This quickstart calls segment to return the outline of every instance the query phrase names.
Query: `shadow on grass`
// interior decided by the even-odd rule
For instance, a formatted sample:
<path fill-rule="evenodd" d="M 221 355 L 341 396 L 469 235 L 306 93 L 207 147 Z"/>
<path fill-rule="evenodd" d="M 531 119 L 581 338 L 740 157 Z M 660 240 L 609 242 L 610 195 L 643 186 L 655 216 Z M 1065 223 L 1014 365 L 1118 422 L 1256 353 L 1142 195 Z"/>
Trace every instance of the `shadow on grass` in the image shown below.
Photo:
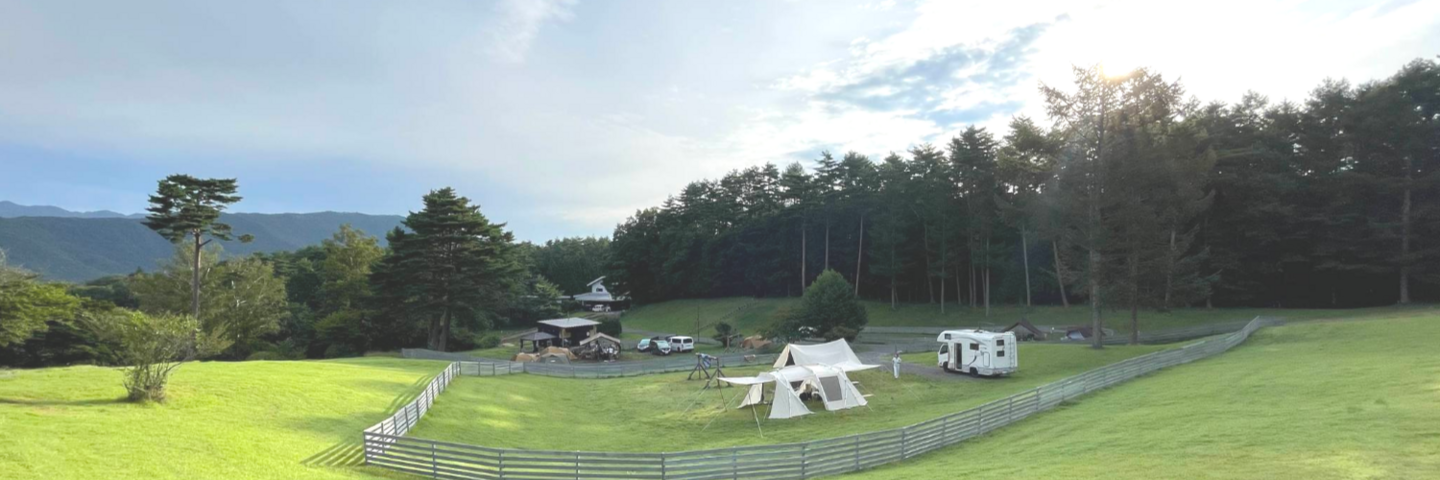
<path fill-rule="evenodd" d="M 347 432 L 347 438 L 301 461 L 301 465 L 327 467 L 350 467 L 363 465 L 363 447 L 361 438 L 363 428 L 368 428 L 368 424 L 362 427 L 354 428 L 352 432 Z M 403 390 L 387 405 L 383 411 L 387 418 L 391 414 L 420 395 L 424 389 L 438 374 L 421 376 L 411 385 Z M 342 430 L 357 422 L 347 420 L 329 419 L 315 419 L 307 428 L 323 431 L 334 431 L 338 428 Z M 339 423 L 338 427 L 332 428 L 333 424 L 321 427 L 315 423 Z M 361 415 L 367 418 L 373 418 L 368 415 Z"/>
<path fill-rule="evenodd" d="M 103 399 L 63 400 L 29 399 L 0 398 L 0 404 L 24 405 L 33 406 L 79 406 L 102 405 L 109 405 L 129 403 L 127 397 L 116 397 L 118 398 Z"/>

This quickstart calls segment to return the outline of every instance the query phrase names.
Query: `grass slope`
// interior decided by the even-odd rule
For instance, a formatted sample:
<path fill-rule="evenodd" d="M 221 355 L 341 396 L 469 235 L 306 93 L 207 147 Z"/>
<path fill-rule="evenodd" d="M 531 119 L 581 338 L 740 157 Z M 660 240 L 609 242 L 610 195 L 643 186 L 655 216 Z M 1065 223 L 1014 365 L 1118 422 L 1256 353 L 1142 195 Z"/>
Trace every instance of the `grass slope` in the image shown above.
<path fill-rule="evenodd" d="M 0 479 L 220 479 L 348 479 L 377 478 L 379 471 L 352 466 L 359 461 L 359 432 L 417 394 L 427 380 L 443 368 L 444 362 L 368 358 L 331 361 L 204 363 L 182 366 L 173 377 L 168 403 L 143 405 L 124 402 L 119 370 L 86 366 L 0 372 Z"/>
<path fill-rule="evenodd" d="M 1110 348 L 1098 352 L 1078 345 L 1021 345 L 1021 372 L 1007 379 L 975 379 L 959 375 L 936 378 L 908 374 L 895 381 L 888 372 L 873 370 L 852 375 L 870 396 L 870 407 L 829 413 L 817 401 L 809 405 L 814 414 L 798 418 L 763 422 L 764 437 L 759 437 L 750 409 L 719 411 L 720 395 L 739 395 L 738 387 L 702 393 L 694 409 L 684 411 L 697 397 L 702 382 L 685 380 L 685 373 L 599 380 L 579 380 L 531 376 L 465 377 L 453 384 L 411 434 L 417 437 L 490 446 L 556 450 L 673 451 L 753 444 L 792 442 L 897 427 L 937 417 L 1086 370 L 1159 349 L 1151 346 Z M 757 372 L 758 367 L 726 368 L 728 376 Z"/>
<path fill-rule="evenodd" d="M 1081 478 L 1144 479 L 1163 478 L 1440 479 L 1440 361 L 1434 342 L 1440 335 L 1440 309 L 1374 312 L 1343 322 L 1311 322 L 1261 330 L 1243 345 L 1221 356 L 1168 370 L 1082 399 L 1075 404 L 998 431 L 988 437 L 950 447 L 904 463 L 855 474 L 852 478 Z"/>
<path fill-rule="evenodd" d="M 744 297 L 676 300 L 640 306 L 626 313 L 621 320 L 627 328 L 695 335 L 697 323 L 704 326 L 701 335 L 713 334 L 713 323 L 724 320 L 746 334 L 755 333 L 788 307 L 798 304 L 798 298 L 756 299 Z M 950 304 L 942 314 L 938 304 L 916 303 L 903 303 L 892 309 L 888 302 L 863 301 L 869 317 L 869 326 L 972 327 L 1003 328 L 1024 317 L 1037 325 L 1061 326 L 1090 323 L 1090 311 L 1087 305 L 1076 305 L 1069 308 L 1054 306 L 1038 306 L 1028 309 L 1011 305 L 993 305 L 989 316 L 985 315 L 984 309 Z M 1259 315 L 1274 315 L 1294 319 L 1335 318 L 1377 309 L 1353 310 L 1222 308 L 1215 309 L 1185 308 L 1168 312 L 1140 311 L 1141 331 L 1180 328 L 1205 324 L 1248 320 Z M 1120 333 L 1129 333 L 1130 327 L 1128 311 L 1106 311 L 1102 317 L 1108 327 Z"/>

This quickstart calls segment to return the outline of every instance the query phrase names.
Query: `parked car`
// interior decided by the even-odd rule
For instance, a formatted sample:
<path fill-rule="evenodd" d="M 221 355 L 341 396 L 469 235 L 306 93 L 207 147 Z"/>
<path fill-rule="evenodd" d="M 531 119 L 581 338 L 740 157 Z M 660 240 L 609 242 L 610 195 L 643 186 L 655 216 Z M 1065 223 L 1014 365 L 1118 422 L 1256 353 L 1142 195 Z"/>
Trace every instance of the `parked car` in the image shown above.
<path fill-rule="evenodd" d="M 647 352 L 651 350 L 654 346 L 653 338 L 646 338 L 639 341 L 636 346 L 636 352 Z"/>
<path fill-rule="evenodd" d="M 694 350 L 694 338 L 687 336 L 672 336 L 667 339 L 674 352 L 689 352 Z"/>
<path fill-rule="evenodd" d="M 653 353 L 660 355 L 668 355 L 672 353 L 672 345 L 667 340 L 661 339 L 651 339 L 651 343 L 653 347 Z"/>

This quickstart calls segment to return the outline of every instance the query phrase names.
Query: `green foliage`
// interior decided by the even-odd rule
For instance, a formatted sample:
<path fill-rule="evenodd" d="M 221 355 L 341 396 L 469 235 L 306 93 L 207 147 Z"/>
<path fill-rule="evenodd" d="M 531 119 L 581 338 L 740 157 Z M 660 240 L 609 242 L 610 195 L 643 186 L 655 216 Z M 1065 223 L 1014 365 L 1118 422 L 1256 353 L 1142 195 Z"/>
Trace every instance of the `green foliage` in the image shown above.
<path fill-rule="evenodd" d="M 822 335 L 834 335 L 851 339 L 868 323 L 868 316 L 865 308 L 855 296 L 851 285 L 839 274 L 830 269 L 821 273 L 814 283 L 806 290 L 799 305 L 785 314 L 770 330 L 773 337 L 788 339 L 793 339 L 805 336 L 807 331 Z"/>
<path fill-rule="evenodd" d="M 63 285 L 41 283 L 29 272 L 10 267 L 6 264 L 4 254 L 0 251 L 0 348 L 24 342 L 36 334 L 47 330 L 50 322 L 68 322 L 73 318 L 81 303 L 79 299 L 68 294 Z"/>
<path fill-rule="evenodd" d="M 203 332 L 199 321 L 189 316 L 167 314 L 149 315 L 131 310 L 116 309 L 106 312 L 100 312 L 84 317 L 88 327 L 119 346 L 116 352 L 118 364 L 126 366 L 124 384 L 130 401 L 164 401 L 166 396 L 165 388 L 173 371 L 186 362 L 202 357 L 217 354 L 229 346 L 232 341 L 215 332 Z"/>
<path fill-rule="evenodd" d="M 512 233 L 503 230 L 503 224 L 493 224 L 466 198 L 458 196 L 453 189 L 446 188 L 426 194 L 422 211 L 410 214 L 404 222 L 409 231 L 397 228 L 387 236 L 391 248 L 372 276 L 386 318 L 400 330 L 413 329 L 416 324 L 424 325 L 427 348 L 444 351 L 456 324 L 472 332 L 485 331 L 494 313 L 505 306 L 516 283 L 522 278 L 523 267 L 519 262 Z"/>
<path fill-rule="evenodd" d="M 721 321 L 716 323 L 714 327 L 715 334 L 712 338 L 720 341 L 728 348 L 732 342 L 733 338 L 736 334 L 734 327 L 729 323 Z"/>
<path fill-rule="evenodd" d="M 476 347 L 482 349 L 489 349 L 499 347 L 501 344 L 501 338 L 499 335 L 492 333 L 487 333 L 480 338 L 476 343 Z"/>
<path fill-rule="evenodd" d="M 246 357 L 245 361 L 268 361 L 291 360 L 286 355 L 280 352 L 272 350 L 264 350 L 255 352 Z"/>
<path fill-rule="evenodd" d="M 202 250 L 201 286 L 208 294 L 201 299 L 200 324 L 205 333 L 225 337 L 233 347 L 228 353 L 232 358 L 244 358 L 263 335 L 276 331 L 280 323 L 290 312 L 283 279 L 276 276 L 272 264 L 253 256 L 221 262 L 214 261 L 222 254 L 217 244 Z M 178 315 L 190 311 L 190 263 L 186 246 L 177 246 L 175 257 L 162 265 L 158 273 L 132 276 L 131 288 L 139 299 L 142 311 L 157 315 L 165 314 Z"/>
<path fill-rule="evenodd" d="M 597 328 L 598 332 L 618 338 L 623 332 L 623 326 L 620 320 L 615 318 L 606 318 L 601 321 Z"/>
<path fill-rule="evenodd" d="M 567 294 L 584 293 L 589 282 L 604 275 L 609 261 L 610 239 L 602 237 L 572 237 L 546 241 L 542 246 L 522 242 L 521 247 L 534 273 L 554 283 L 560 292 Z"/>
<path fill-rule="evenodd" d="M 542 276 L 534 276 L 519 286 L 505 312 L 506 327 L 532 327 L 535 321 L 539 320 L 563 317 L 563 307 L 561 301 L 562 294 L 558 287 Z"/>

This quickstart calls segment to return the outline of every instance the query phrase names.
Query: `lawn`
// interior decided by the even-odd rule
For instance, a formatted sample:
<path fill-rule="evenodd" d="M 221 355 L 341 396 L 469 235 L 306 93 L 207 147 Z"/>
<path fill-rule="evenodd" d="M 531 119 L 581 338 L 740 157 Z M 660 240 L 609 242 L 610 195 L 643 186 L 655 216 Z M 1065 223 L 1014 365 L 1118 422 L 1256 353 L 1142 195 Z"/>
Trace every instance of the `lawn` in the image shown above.
<path fill-rule="evenodd" d="M 1152 346 L 1109 348 L 1099 351 L 1073 345 L 1021 345 L 1021 372 L 1005 379 L 975 379 L 959 375 L 932 377 L 908 374 L 896 381 L 884 369 L 853 374 L 865 393 L 872 393 L 869 407 L 829 413 L 816 401 L 809 405 L 814 414 L 798 418 L 772 421 L 764 420 L 765 408 L 760 409 L 764 437 L 759 436 L 751 410 L 720 410 L 721 395 L 734 396 L 742 391 L 737 388 L 700 392 L 701 381 L 687 381 L 684 373 L 598 380 L 581 380 L 532 376 L 464 377 L 453 384 L 411 434 L 416 437 L 489 446 L 556 450 L 671 451 L 808 440 L 903 426 L 957 411 L 1054 380 L 1161 348 Z M 759 367 L 726 369 L 728 375 L 753 374 Z M 684 411 L 697 398 L 694 409 Z"/>
<path fill-rule="evenodd" d="M 297 479 L 339 479 L 394 478 L 378 471 L 354 466 L 359 460 L 359 433 L 417 394 L 427 380 L 443 368 L 444 362 L 373 358 L 326 361 L 268 362 L 210 362 L 184 365 L 174 375 L 166 404 L 136 404 L 120 401 L 125 393 L 117 369 L 84 366 L 0 372 L 0 479 Z"/>
<path fill-rule="evenodd" d="M 726 321 L 746 335 L 753 334 L 769 323 L 786 308 L 798 304 L 798 298 L 777 298 L 756 299 L 744 297 L 676 300 L 640 306 L 625 313 L 621 322 L 628 328 L 700 336 L 712 335 L 714 322 Z M 938 304 L 920 303 L 902 303 L 892 309 L 889 302 L 862 301 L 866 308 L 870 326 L 965 327 L 1003 328 L 1024 317 L 1036 325 L 1061 326 L 1090 323 L 1089 305 L 1078 304 L 1067 308 L 1056 306 L 1037 306 L 1028 309 L 1013 305 L 992 305 L 989 316 L 982 307 L 948 304 L 943 315 Z M 1351 316 L 1385 309 L 1339 310 L 1329 309 L 1185 308 L 1168 312 L 1140 311 L 1141 331 L 1172 329 L 1206 324 L 1248 320 L 1261 315 L 1279 316 L 1292 320 Z M 1122 334 L 1130 332 L 1129 311 L 1106 310 L 1102 317 L 1108 327 Z M 704 326 L 700 332 L 696 334 L 696 325 Z"/>
<path fill-rule="evenodd" d="M 1440 336 L 1440 309 L 1432 308 L 1370 312 L 1344 321 L 1303 323 L 1261 330 L 1240 346 L 1224 355 L 1181 366 L 1107 390 L 976 440 L 953 446 L 903 463 L 851 475 L 855 478 L 1076 478 L 1397 479 L 1440 478 L 1440 362 L 1435 343 Z"/>

